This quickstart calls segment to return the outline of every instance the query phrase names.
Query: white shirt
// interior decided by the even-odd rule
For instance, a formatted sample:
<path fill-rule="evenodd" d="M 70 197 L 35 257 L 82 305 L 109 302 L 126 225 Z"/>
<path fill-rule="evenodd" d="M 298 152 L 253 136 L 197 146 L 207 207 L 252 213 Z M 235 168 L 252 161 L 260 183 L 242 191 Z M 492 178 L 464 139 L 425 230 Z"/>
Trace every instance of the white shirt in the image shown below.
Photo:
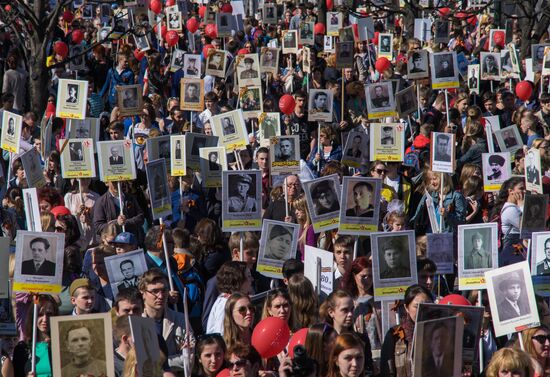
<path fill-rule="evenodd" d="M 207 323 L 206 334 L 220 333 L 223 337 L 224 331 L 225 305 L 229 297 L 224 294 L 220 294 L 212 306 L 210 313 L 208 317 Z"/>

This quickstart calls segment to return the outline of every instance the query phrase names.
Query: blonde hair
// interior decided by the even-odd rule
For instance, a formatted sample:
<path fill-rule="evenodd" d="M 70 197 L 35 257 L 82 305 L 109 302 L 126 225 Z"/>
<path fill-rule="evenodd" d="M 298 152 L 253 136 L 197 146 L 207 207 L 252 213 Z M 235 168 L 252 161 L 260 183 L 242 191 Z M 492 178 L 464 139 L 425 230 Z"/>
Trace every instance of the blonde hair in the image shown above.
<path fill-rule="evenodd" d="M 304 195 L 302 195 L 292 201 L 292 207 L 305 213 L 306 218 L 305 222 L 300 224 L 302 228 L 302 233 L 298 240 L 298 245 L 305 245 L 306 240 L 307 236 L 307 229 L 312 225 L 311 219 L 307 205 L 306 199 Z"/>
<path fill-rule="evenodd" d="M 43 232 L 54 232 L 55 230 L 55 216 L 50 212 L 44 213 L 46 212 L 42 212 L 40 216 L 41 223 Z"/>
<path fill-rule="evenodd" d="M 439 177 L 441 184 L 441 179 L 443 179 L 443 192 L 445 195 L 452 191 L 453 191 L 453 187 L 452 180 L 450 174 L 444 173 L 434 172 L 428 169 L 425 170 L 424 179 L 424 185 L 429 192 L 431 189 L 431 187 L 429 183 L 429 174 L 431 174 Z M 438 187 L 437 191 L 441 190 Z"/>
<path fill-rule="evenodd" d="M 537 354 L 533 345 L 533 337 L 537 332 L 541 330 L 546 332 L 546 334 L 550 334 L 550 329 L 545 326 L 537 326 L 539 327 L 530 328 L 523 331 L 522 330 L 523 348 L 526 353 L 535 358 L 537 358 Z M 520 341 L 518 338 L 515 343 L 515 348 L 521 348 Z"/>
<path fill-rule="evenodd" d="M 227 301 L 225 306 L 224 327 L 224 333 L 223 335 L 227 348 L 231 348 L 234 344 L 238 343 L 243 342 L 242 330 L 235 322 L 233 315 L 233 311 L 237 302 L 241 299 L 246 298 L 250 303 L 250 299 L 247 295 L 237 292 L 231 295 Z"/>
<path fill-rule="evenodd" d="M 486 370 L 486 377 L 499 377 L 499 371 L 503 369 L 510 370 L 516 370 L 523 371 L 525 376 L 533 376 L 533 370 L 530 357 L 526 352 L 513 348 L 503 348 L 494 353 Z"/>

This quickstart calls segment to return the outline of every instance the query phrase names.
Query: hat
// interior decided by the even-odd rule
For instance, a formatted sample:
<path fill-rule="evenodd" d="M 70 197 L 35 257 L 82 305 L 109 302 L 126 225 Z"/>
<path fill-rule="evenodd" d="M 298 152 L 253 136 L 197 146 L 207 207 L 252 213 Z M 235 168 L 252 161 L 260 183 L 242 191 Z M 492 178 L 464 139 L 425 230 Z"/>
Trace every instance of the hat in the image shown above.
<path fill-rule="evenodd" d="M 53 208 L 52 208 L 51 212 L 54 216 L 56 218 L 60 215 L 71 215 L 71 213 L 69 209 L 64 206 L 57 206 Z"/>
<path fill-rule="evenodd" d="M 252 178 L 247 174 L 238 174 L 237 177 L 237 184 L 243 182 L 249 185 L 252 183 Z"/>
<path fill-rule="evenodd" d="M 514 273 L 507 274 L 503 280 L 499 283 L 499 290 L 503 291 L 503 292 L 507 290 L 510 285 L 515 284 L 521 284 L 522 280 L 517 272 L 512 272 Z"/>
<path fill-rule="evenodd" d="M 109 243 L 116 244 L 121 244 L 136 245 L 137 241 L 135 235 L 131 233 L 127 232 L 123 232 L 114 237 L 116 238 Z"/>
<path fill-rule="evenodd" d="M 254 59 L 250 58 L 251 57 L 246 57 L 244 60 L 245 63 L 248 63 L 253 64 L 254 63 Z"/>
<path fill-rule="evenodd" d="M 472 235 L 472 240 L 476 239 L 480 239 L 483 240 L 483 236 L 480 234 L 482 233 L 476 232 Z"/>
<path fill-rule="evenodd" d="M 318 199 L 322 193 L 327 193 L 328 191 L 332 192 L 332 188 L 331 181 L 327 180 L 326 180 L 319 182 L 313 189 L 311 193 L 312 198 L 314 199 Z"/>
<path fill-rule="evenodd" d="M 274 225 L 271 229 L 271 231 L 269 235 L 269 239 L 273 239 L 273 238 L 281 236 L 288 235 L 292 236 L 292 234 L 289 229 L 281 225 Z"/>
<path fill-rule="evenodd" d="M 499 155 L 491 155 L 488 160 L 489 164 L 496 164 L 502 166 L 505 164 L 505 158 Z"/>
<path fill-rule="evenodd" d="M 73 296 L 75 291 L 80 288 L 84 287 L 89 288 L 91 288 L 90 280 L 86 278 L 78 278 L 73 281 L 70 286 L 69 290 L 70 296 Z"/>

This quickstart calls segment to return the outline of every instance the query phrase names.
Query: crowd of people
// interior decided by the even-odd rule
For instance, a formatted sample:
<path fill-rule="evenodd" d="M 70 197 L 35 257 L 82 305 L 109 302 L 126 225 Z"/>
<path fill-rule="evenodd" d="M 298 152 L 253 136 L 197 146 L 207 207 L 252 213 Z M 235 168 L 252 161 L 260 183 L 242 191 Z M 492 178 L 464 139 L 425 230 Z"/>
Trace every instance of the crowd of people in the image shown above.
<path fill-rule="evenodd" d="M 458 269 L 493 269 L 528 260 L 535 276 L 550 274 L 550 247 L 529 247 L 532 232 L 548 230 L 546 202 L 524 220 L 524 203 L 529 195 L 550 194 L 550 99 L 542 74 L 547 51 L 521 66 L 504 77 L 504 60 L 496 67 L 494 57 L 520 50 L 521 32 L 516 22 L 506 23 L 506 43 L 495 38 L 492 7 L 457 17 L 458 5 L 433 12 L 434 20 L 447 23 L 447 31 L 430 22 L 428 30 L 412 30 L 404 18 L 379 2 L 332 0 L 326 15 L 318 2 L 224 2 L 203 5 L 189 1 L 167 2 L 161 7 L 172 8 L 169 18 L 151 4 L 114 5 L 84 1 L 59 18 L 48 47 L 50 76 L 45 114 L 31 107 L 28 65 L 16 34 L 4 39 L 0 55 L 4 60 L 0 111 L 22 115 L 19 151 L 3 155 L 0 216 L 2 236 L 10 240 L 10 285 L 19 268 L 23 275 L 56 275 L 56 260 L 49 240 L 37 235 L 28 245 L 30 259 L 17 266 L 20 232 L 32 230 L 23 190 L 33 186 L 20 156 L 34 148 L 40 152 L 44 181 L 37 191 L 42 232 L 64 233 L 62 287 L 60 293 L 11 292 L 1 303 L 1 369 L 3 377 L 102 376 L 110 368 L 92 351 L 97 330 L 82 326 L 67 330 L 68 352 L 61 372 L 53 367 L 57 352 L 51 318 L 111 312 L 115 375 L 120 377 L 171 376 L 253 376 L 411 377 L 418 345 L 414 339 L 419 304 L 438 303 L 448 294 L 463 296 L 453 304 L 480 306 L 484 309 L 476 356 L 459 362 L 461 376 L 550 376 L 550 308 L 535 284 L 539 323 L 498 338 L 492 326 L 492 313 L 485 291 L 459 289 Z M 212 118 L 229 111 L 259 109 L 259 113 L 246 117 L 247 146 L 225 156 L 208 153 L 209 171 L 219 170 L 223 159 L 229 171 L 261 171 L 261 218 L 299 225 L 297 247 L 284 257 L 293 237 L 286 227 L 277 224 L 268 235 L 246 230 L 224 233 L 224 204 L 233 213 L 256 211 L 256 198 L 248 195 L 253 175 L 242 174 L 235 179 L 237 195 L 224 198 L 222 187 L 205 187 L 201 169 L 188 169 L 187 175 L 147 181 L 148 141 L 164 135 L 206 134 L 222 137 L 239 131 L 234 116 L 216 133 Z M 98 172 L 95 178 L 66 178 L 60 165 L 70 122 L 56 114 L 61 79 L 87 80 L 86 118 L 97 119 L 98 134 L 84 133 L 96 142 L 128 139 L 132 147 L 137 179 L 130 181 L 102 181 Z M 312 218 L 337 211 L 348 202 L 344 216 L 378 220 L 373 230 L 379 233 L 414 231 L 413 261 L 405 262 L 408 246 L 385 243 L 378 258 L 368 235 L 339 234 L 338 227 L 318 232 Z M 269 316 L 284 320 L 293 335 L 307 328 L 301 349 L 288 347 L 268 359 L 255 348 L 254 327 Z M 151 369 L 139 369 L 131 323 L 132 315 L 153 319 L 163 362 Z M 304 264 L 309 246 L 333 253 L 333 290 L 325 293 L 307 277 Z M 458 376 L 440 353 L 451 337 L 448 329 L 433 329 L 433 357 L 421 376 Z M 415 275 L 416 279 L 391 305 L 377 297 L 374 275 L 383 280 Z M 441 273 L 441 260 L 429 259 L 430 234 L 452 234 L 452 272 Z M 153 218 L 149 190 L 162 190 L 161 184 L 168 186 L 172 211 L 161 223 Z M 326 180 L 307 191 L 303 183 L 329 176 L 374 178 L 350 187 L 348 199 Z M 280 161 L 292 161 L 299 154 L 299 173 L 283 176 L 271 172 L 274 145 L 268 136 L 298 136 L 282 140 L 274 155 Z M 140 274 L 134 258 L 120 263 L 121 280 L 115 283 L 104 259 L 138 250 L 147 264 Z M 258 260 L 265 257 L 282 261 L 281 279 L 272 279 L 257 271 Z M 493 264 L 483 224 L 498 224 L 498 266 Z M 450 52 L 465 58 L 465 68 L 446 58 L 432 60 L 433 77 L 422 63 L 424 56 Z M 59 42 L 83 48 L 83 62 L 74 71 L 74 59 L 54 47 Z M 228 36 L 219 37 L 210 28 L 227 9 L 235 18 L 219 18 L 235 26 Z M 116 96 L 121 87 L 139 84 L 143 102 Z M 460 240 L 458 227 L 477 224 L 481 229 Z M 71 160 L 82 162 L 84 149 L 71 141 Z M 175 44 L 163 35 L 165 26 L 181 30 Z M 261 79 L 260 96 L 239 80 Z M 413 87 L 413 97 L 404 106 L 395 95 Z M 522 77 L 529 81 L 529 98 L 515 90 Z M 110 165 L 124 164 L 118 148 L 111 147 Z M 78 103 L 78 87 L 69 88 L 67 103 Z M 203 102 L 202 111 L 190 111 L 181 104 Z M 330 121 L 310 121 L 309 115 L 330 114 Z M 186 76 L 203 80 L 180 90 Z M 138 103 L 143 103 L 136 115 L 120 115 Z M 398 159 L 376 151 L 398 148 Z M 278 101 L 284 96 L 292 96 L 292 108 Z M 433 85 L 456 76 L 456 85 Z M 434 161 L 451 168 L 448 173 L 434 168 Z M 467 241 L 472 254 L 456 253 Z M 527 309 L 511 306 L 513 318 Z M 260 248 L 262 237 L 269 237 L 269 247 Z M 174 158 L 186 155 L 179 143 Z M 237 77 L 237 66 L 242 59 L 245 70 Z M 174 51 L 183 51 L 174 68 Z M 373 30 L 361 29 L 367 17 Z M 267 113 L 279 113 L 264 125 Z M 544 223 L 543 228 L 531 229 L 529 224 Z M 375 117 L 367 110 L 387 112 Z M 374 133 L 374 123 L 386 123 Z M 352 54 L 346 48 L 351 34 Z M 116 28 L 121 38 L 110 37 Z"/>

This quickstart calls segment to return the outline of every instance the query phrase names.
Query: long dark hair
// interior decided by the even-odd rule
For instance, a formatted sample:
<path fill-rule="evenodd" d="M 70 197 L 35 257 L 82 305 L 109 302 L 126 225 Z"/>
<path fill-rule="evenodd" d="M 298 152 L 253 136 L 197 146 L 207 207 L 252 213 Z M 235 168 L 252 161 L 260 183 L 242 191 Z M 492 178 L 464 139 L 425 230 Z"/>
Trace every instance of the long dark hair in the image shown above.
<path fill-rule="evenodd" d="M 519 184 L 524 182 L 524 177 L 512 177 L 505 181 L 502 185 L 499 191 L 491 214 L 491 219 L 499 215 L 505 203 L 507 202 L 509 194 L 509 190 L 513 190 L 514 187 Z"/>

